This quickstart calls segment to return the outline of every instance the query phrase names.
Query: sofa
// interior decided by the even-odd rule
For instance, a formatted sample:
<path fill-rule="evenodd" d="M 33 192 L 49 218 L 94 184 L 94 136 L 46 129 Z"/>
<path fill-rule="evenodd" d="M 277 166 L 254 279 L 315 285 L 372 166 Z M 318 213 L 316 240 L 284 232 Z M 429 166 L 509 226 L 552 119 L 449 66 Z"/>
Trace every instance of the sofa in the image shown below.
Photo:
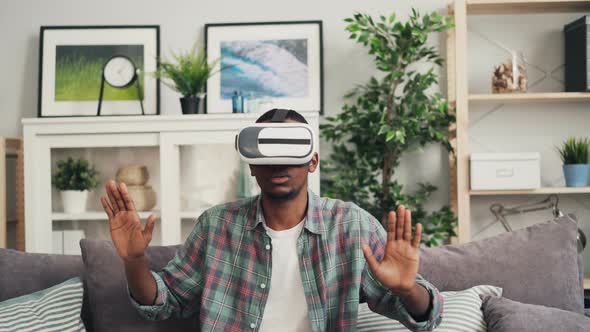
<path fill-rule="evenodd" d="M 584 318 L 582 269 L 576 246 L 577 221 L 570 215 L 490 238 L 461 245 L 449 245 L 433 248 L 422 248 L 419 273 L 442 291 L 457 291 L 480 285 L 494 285 L 503 289 L 502 297 L 514 304 L 527 303 L 529 311 L 544 310 L 565 312 Z M 127 296 L 123 265 L 111 242 L 85 239 L 80 242 L 83 256 L 56 255 L 25 253 L 7 249 L 0 249 L 0 301 L 41 290 L 76 276 L 80 277 L 84 284 L 84 297 L 81 317 L 88 331 L 165 331 L 198 330 L 196 319 L 173 319 L 161 322 L 153 322 L 142 319 L 131 305 Z M 177 246 L 154 246 L 148 248 L 151 268 L 156 270 L 164 266 L 174 255 Z M 519 310 L 512 308 L 509 313 L 513 314 Z M 519 318 L 509 318 L 513 321 Z"/>

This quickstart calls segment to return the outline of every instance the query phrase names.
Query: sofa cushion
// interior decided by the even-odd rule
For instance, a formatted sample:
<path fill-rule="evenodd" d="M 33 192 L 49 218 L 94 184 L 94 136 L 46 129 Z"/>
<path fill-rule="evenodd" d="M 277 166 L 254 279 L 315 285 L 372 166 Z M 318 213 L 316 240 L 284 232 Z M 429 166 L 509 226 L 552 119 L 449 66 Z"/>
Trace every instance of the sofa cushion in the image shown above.
<path fill-rule="evenodd" d="M 95 332 L 108 331 L 183 331 L 198 330 L 196 318 L 179 319 L 175 318 L 158 322 L 150 321 L 141 317 L 131 303 L 127 290 L 127 284 L 124 269 L 124 265 L 111 241 L 102 241 L 83 239 L 80 243 L 82 251 L 82 255 L 86 271 L 86 279 L 88 295 L 93 322 L 93 328 Z M 163 247 L 155 246 L 147 249 L 151 269 L 157 271 L 163 268 L 173 257 L 178 246 Z"/>
<path fill-rule="evenodd" d="M 480 309 L 482 302 L 479 295 L 492 295 L 501 296 L 503 290 L 497 287 L 485 285 L 481 285 L 466 290 L 455 292 L 456 291 L 442 292 L 441 294 L 444 300 L 443 309 L 443 318 L 440 325 L 435 330 L 438 332 L 454 332 L 459 331 L 482 332 L 486 332 L 486 326 L 483 315 Z M 359 304 L 357 327 L 357 332 L 363 332 L 410 331 L 397 321 L 373 312 L 369 309 L 366 303 Z"/>
<path fill-rule="evenodd" d="M 0 331 L 8 332 L 29 331 L 86 331 L 83 323 L 81 319 L 81 314 L 83 298 L 83 286 L 82 281 L 79 277 L 75 277 L 64 282 L 46 289 L 30 294 L 25 295 L 0 302 Z"/>
<path fill-rule="evenodd" d="M 39 291 L 50 287 L 65 281 L 74 277 L 79 277 L 83 278 L 84 265 L 80 256 L 27 253 L 8 249 L 0 249 L 0 301 Z M 89 331 L 92 324 L 89 309 L 87 291 L 85 288 L 84 297 L 84 301 L 82 311 L 82 318 Z"/>
<path fill-rule="evenodd" d="M 421 256 L 419 273 L 442 291 L 460 290 L 484 284 L 497 286 L 503 288 L 503 296 L 519 302 L 548 306 L 583 314 L 583 288 L 580 283 L 577 259 L 577 246 L 576 242 L 577 224 L 572 218 L 565 216 L 548 222 L 533 225 L 529 227 L 482 240 L 459 245 L 450 245 L 434 248 L 425 248 L 421 250 Z"/>
<path fill-rule="evenodd" d="M 487 325 L 488 330 L 501 332 L 522 331 L 550 332 L 559 331 L 590 331 L 590 318 L 583 315 L 567 311 L 549 307 L 522 303 L 510 300 L 505 298 L 493 296 L 482 296 L 482 309 Z"/>

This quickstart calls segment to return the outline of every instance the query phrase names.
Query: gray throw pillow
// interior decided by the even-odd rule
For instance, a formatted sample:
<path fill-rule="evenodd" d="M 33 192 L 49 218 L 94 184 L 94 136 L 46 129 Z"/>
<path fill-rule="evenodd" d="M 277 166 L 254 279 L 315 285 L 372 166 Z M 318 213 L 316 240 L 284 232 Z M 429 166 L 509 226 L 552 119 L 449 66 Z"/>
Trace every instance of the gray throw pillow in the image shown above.
<path fill-rule="evenodd" d="M 482 295 L 482 309 L 488 330 L 500 332 L 509 331 L 522 331 L 553 332 L 557 331 L 566 332 L 590 331 L 590 318 L 583 315 L 563 310 L 538 305 L 526 304 L 495 296 Z"/>
<path fill-rule="evenodd" d="M 434 248 L 421 249 L 420 274 L 442 291 L 454 291 L 466 289 L 483 284 L 492 285 L 502 288 L 504 297 L 520 302 L 548 306 L 583 314 L 583 287 L 580 283 L 577 259 L 577 246 L 576 242 L 577 224 L 575 220 L 565 216 L 557 219 L 493 237 L 460 245 L 451 245 Z"/>
<path fill-rule="evenodd" d="M 65 281 L 74 277 L 83 277 L 84 266 L 81 257 L 76 255 L 58 255 L 50 254 L 28 253 L 7 249 L 0 249 L 0 302 L 9 299 L 43 290 Z M 91 327 L 92 323 L 90 314 L 87 293 L 85 288 L 84 294 L 82 314 L 81 315 L 88 331 L 92 331 Z"/>
<path fill-rule="evenodd" d="M 95 332 L 108 331 L 197 331 L 197 318 L 189 318 L 181 319 L 173 318 L 163 321 L 156 322 L 147 320 L 141 317 L 131 303 L 127 291 L 127 286 L 123 263 L 111 241 L 100 241 L 83 239 L 80 243 L 85 267 L 88 297 Z M 156 246 L 148 248 L 147 252 L 150 262 L 150 269 L 157 271 L 164 267 L 173 257 L 178 246 Z"/>

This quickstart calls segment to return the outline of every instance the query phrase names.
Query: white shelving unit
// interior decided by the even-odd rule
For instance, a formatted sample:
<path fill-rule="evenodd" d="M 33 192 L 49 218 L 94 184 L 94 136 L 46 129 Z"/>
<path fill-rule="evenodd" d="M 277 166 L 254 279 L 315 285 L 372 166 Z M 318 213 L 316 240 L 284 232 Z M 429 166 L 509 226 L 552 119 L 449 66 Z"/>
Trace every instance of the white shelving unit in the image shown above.
<path fill-rule="evenodd" d="M 235 135 L 239 129 L 254 122 L 261 114 L 209 114 L 170 116 L 75 117 L 53 118 L 31 118 L 22 120 L 24 136 L 25 200 L 25 243 L 27 252 L 48 253 L 52 251 L 51 232 L 55 221 L 71 220 L 79 222 L 97 220 L 107 220 L 104 211 L 91 211 L 74 215 L 52 210 L 51 166 L 51 154 L 53 149 L 108 148 L 151 147 L 158 149 L 159 165 L 159 210 L 139 213 L 141 218 L 146 218 L 151 212 L 159 217 L 161 245 L 181 244 L 181 219 L 193 219 L 199 216 L 205 208 L 194 208 L 185 211 L 181 211 L 181 167 L 180 163 L 181 147 L 188 146 L 219 144 L 233 146 Z M 319 112 L 302 112 L 316 132 L 316 141 L 319 141 Z M 309 186 L 319 195 L 319 170 L 309 176 Z M 134 155 L 129 155 L 129 161 L 133 162 Z"/>

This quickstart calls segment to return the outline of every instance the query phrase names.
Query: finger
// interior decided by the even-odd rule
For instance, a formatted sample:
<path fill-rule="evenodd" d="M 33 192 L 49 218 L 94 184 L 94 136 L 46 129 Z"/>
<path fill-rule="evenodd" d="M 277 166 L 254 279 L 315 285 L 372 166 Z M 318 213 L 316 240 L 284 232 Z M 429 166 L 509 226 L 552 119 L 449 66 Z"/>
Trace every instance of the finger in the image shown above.
<path fill-rule="evenodd" d="M 112 210 L 116 215 L 119 211 L 119 210 L 114 193 L 115 189 L 116 190 L 115 184 L 113 180 L 111 180 L 107 183 L 106 187 L 107 195 L 109 198 L 111 208 L 112 206 Z"/>
<path fill-rule="evenodd" d="M 412 246 L 416 248 L 419 248 L 421 240 L 422 232 L 422 226 L 419 222 L 417 225 L 416 223 L 416 228 L 414 236 L 414 238 L 412 241 Z"/>
<path fill-rule="evenodd" d="M 388 215 L 388 219 L 387 236 L 387 241 L 390 242 L 394 240 L 395 240 L 396 221 L 396 217 L 395 213 L 396 212 L 390 211 Z"/>
<path fill-rule="evenodd" d="M 103 208 L 107 215 L 109 219 L 109 220 L 113 218 L 114 215 L 113 212 L 106 199 L 104 196 L 101 196 L 101 201 Z"/>
<path fill-rule="evenodd" d="M 155 215 L 151 214 L 150 215 L 147 220 L 146 224 L 142 232 L 144 236 L 144 238 L 148 240 L 148 244 L 151 241 L 154 227 L 155 225 L 155 219 L 156 219 Z"/>
<path fill-rule="evenodd" d="M 119 186 L 115 184 L 114 180 L 111 188 L 113 195 L 116 201 L 117 206 L 120 211 L 126 211 L 127 209 L 123 200 L 122 195 L 121 195 Z"/>
<path fill-rule="evenodd" d="M 397 225 L 396 229 L 395 238 L 397 240 L 401 240 L 403 237 L 404 228 L 405 220 L 405 208 L 403 205 L 399 205 L 397 211 Z"/>
<path fill-rule="evenodd" d="M 406 209 L 405 212 L 405 216 L 404 235 L 404 240 L 409 241 L 413 240 L 412 239 L 412 230 L 411 211 L 408 209 Z"/>
<path fill-rule="evenodd" d="M 120 185 L 120 189 L 122 196 L 123 200 L 128 211 L 135 211 L 135 208 L 134 203 L 129 194 L 128 191 L 127 187 L 125 183 L 121 183 Z"/>
<path fill-rule="evenodd" d="M 363 244 L 362 249 L 365 257 L 369 266 L 369 267 L 373 273 L 374 274 L 376 274 L 377 269 L 378 271 L 379 264 L 373 254 L 369 246 Z"/>

